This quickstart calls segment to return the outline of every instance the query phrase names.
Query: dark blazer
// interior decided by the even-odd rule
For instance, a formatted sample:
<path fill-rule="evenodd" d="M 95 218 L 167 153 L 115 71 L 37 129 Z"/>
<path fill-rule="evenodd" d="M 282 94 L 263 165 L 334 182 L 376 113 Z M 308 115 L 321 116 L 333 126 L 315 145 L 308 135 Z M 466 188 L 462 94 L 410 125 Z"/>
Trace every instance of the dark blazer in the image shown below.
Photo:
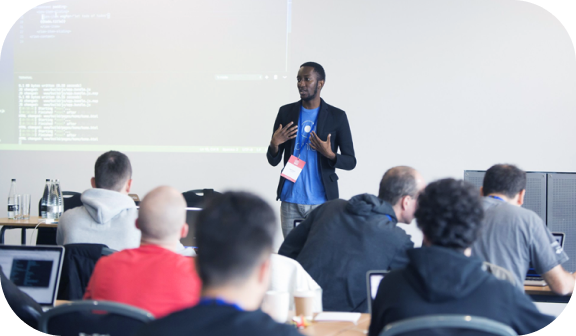
<path fill-rule="evenodd" d="M 328 104 L 321 100 L 321 103 L 317 121 L 317 134 L 324 142 L 331 133 L 331 149 L 337 155 L 334 161 L 330 160 L 317 152 L 320 174 L 325 189 L 327 201 L 339 198 L 336 169 L 353 170 L 356 165 L 356 161 L 351 133 L 347 117 L 345 112 L 335 107 Z M 281 123 L 284 128 L 291 120 L 294 126 L 298 124 L 301 107 L 301 100 L 294 103 L 282 106 L 279 110 L 273 129 L 273 134 L 277 129 Z M 291 139 L 279 146 L 278 152 L 274 157 L 269 146 L 267 153 L 268 162 L 273 166 L 278 165 L 284 155 L 284 167 L 294 151 L 295 139 Z M 277 201 L 280 197 L 285 179 L 281 176 L 277 190 Z"/>

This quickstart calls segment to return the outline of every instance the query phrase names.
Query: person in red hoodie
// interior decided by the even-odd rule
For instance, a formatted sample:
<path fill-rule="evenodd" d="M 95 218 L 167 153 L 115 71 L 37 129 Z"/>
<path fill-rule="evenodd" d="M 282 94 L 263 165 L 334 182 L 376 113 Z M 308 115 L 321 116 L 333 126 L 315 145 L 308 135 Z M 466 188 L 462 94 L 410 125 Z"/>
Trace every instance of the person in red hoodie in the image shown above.
<path fill-rule="evenodd" d="M 138 248 L 124 250 L 102 258 L 97 263 L 86 290 L 84 299 L 115 301 L 134 306 L 148 311 L 158 318 L 195 305 L 200 298 L 201 282 L 196 272 L 193 259 L 175 253 L 180 239 L 188 234 L 188 226 L 185 222 L 186 218 L 186 204 L 182 194 L 173 188 L 161 186 L 148 193 L 141 202 L 136 227 L 141 230 L 141 242 Z"/>

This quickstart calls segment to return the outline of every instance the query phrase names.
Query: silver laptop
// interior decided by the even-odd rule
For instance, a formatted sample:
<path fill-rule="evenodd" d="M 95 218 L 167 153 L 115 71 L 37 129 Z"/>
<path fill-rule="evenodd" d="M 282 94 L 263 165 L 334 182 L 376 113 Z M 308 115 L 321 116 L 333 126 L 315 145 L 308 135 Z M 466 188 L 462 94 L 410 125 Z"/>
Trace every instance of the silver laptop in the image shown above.
<path fill-rule="evenodd" d="M 366 276 L 367 278 L 367 291 L 368 311 L 371 315 L 372 311 L 372 307 L 373 301 L 376 297 L 380 283 L 389 272 L 385 270 L 371 270 L 373 271 L 368 271 Z"/>
<path fill-rule="evenodd" d="M 531 264 L 526 276 L 524 285 L 529 286 L 546 286 L 547 284 L 543 278 L 541 274 L 538 274 Z M 558 244 L 556 247 L 556 251 L 562 251 L 564 246 L 565 234 L 555 232 L 551 234 L 556 240 Z"/>
<path fill-rule="evenodd" d="M 0 245 L 0 265 L 6 277 L 12 281 L 18 288 L 30 296 L 43 307 L 51 307 L 54 305 L 57 295 L 61 272 L 64 255 L 64 247 L 60 246 L 22 246 Z"/>

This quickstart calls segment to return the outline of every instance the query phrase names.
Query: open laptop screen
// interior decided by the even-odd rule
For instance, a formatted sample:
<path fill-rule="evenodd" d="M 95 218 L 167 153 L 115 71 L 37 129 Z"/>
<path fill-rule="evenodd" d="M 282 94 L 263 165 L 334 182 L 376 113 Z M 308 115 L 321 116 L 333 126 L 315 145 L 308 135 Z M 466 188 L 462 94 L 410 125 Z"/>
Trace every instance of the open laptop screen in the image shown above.
<path fill-rule="evenodd" d="M 381 270 L 377 271 L 371 271 L 367 272 L 367 280 L 368 296 L 367 300 L 368 300 L 369 313 L 371 313 L 372 304 L 374 299 L 376 298 L 377 293 L 380 283 L 389 272 L 390 271 L 386 271 Z"/>
<path fill-rule="evenodd" d="M 564 247 L 564 238 L 565 234 L 563 233 L 553 232 L 552 234 L 554 238 L 558 243 L 561 249 Z M 530 278 L 532 279 L 537 277 L 541 277 L 541 276 L 533 267 L 531 263 L 530 264 L 526 277 L 527 279 Z"/>
<path fill-rule="evenodd" d="M 10 279 L 17 287 L 31 297 L 41 305 L 53 305 L 55 301 L 60 278 L 60 274 L 62 265 L 64 248 L 60 246 L 18 246 L 0 245 L 0 265 L 6 277 Z"/>

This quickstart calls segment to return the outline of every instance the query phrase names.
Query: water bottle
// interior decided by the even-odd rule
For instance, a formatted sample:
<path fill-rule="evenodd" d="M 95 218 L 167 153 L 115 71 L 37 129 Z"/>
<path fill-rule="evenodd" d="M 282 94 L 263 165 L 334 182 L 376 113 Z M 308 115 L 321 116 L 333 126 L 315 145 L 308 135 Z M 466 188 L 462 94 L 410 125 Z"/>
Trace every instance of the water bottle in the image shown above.
<path fill-rule="evenodd" d="M 50 179 L 46 179 L 46 183 L 41 201 L 40 214 L 41 218 L 47 218 L 47 212 L 48 198 L 50 191 L 50 186 L 51 184 Z"/>
<path fill-rule="evenodd" d="M 12 179 L 11 181 L 11 185 L 8 197 L 8 201 L 7 205 L 8 217 L 10 219 L 15 219 L 16 215 L 18 211 L 16 203 L 16 179 Z"/>
<path fill-rule="evenodd" d="M 48 198 L 47 203 L 47 209 L 46 213 L 47 217 L 46 219 L 46 223 L 53 223 L 59 218 L 58 213 L 59 215 L 59 197 L 58 192 L 56 187 L 56 183 L 51 183 L 50 185 Z"/>
<path fill-rule="evenodd" d="M 63 202 L 63 198 L 62 191 L 59 180 L 57 178 L 55 181 L 56 187 L 56 191 L 58 198 L 58 213 L 57 218 L 60 218 L 64 211 Z"/>

